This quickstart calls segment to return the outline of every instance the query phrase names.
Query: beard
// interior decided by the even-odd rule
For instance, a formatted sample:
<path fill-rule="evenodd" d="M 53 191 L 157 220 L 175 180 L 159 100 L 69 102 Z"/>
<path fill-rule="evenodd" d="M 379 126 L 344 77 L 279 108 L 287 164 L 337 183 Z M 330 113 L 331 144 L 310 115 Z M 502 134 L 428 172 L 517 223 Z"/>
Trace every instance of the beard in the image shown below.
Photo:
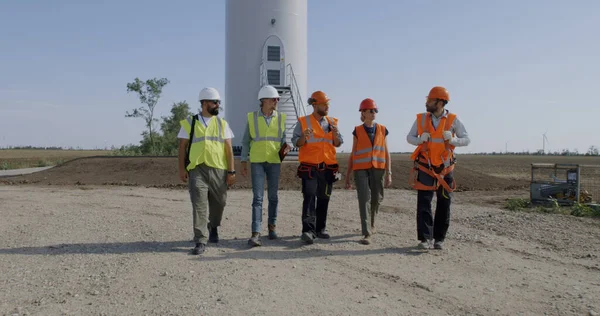
<path fill-rule="evenodd" d="M 317 113 L 321 116 L 327 116 L 328 112 L 328 110 L 317 110 Z"/>
<path fill-rule="evenodd" d="M 435 105 L 430 107 L 431 106 L 426 105 L 426 108 L 427 112 L 433 113 L 436 112 L 437 108 Z"/>
<path fill-rule="evenodd" d="M 219 108 L 217 107 L 213 107 L 215 108 L 208 109 L 210 110 L 206 111 L 212 115 L 217 116 L 219 113 Z"/>

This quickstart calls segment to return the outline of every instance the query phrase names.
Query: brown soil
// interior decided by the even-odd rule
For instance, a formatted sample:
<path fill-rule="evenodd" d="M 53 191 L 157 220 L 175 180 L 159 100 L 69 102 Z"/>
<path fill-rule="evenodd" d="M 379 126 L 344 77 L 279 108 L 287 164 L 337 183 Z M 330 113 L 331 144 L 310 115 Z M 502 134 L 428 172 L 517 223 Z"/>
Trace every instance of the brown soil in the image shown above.
<path fill-rule="evenodd" d="M 125 185 L 155 187 L 181 187 L 185 186 L 178 180 L 177 158 L 173 157 L 91 157 L 76 159 L 50 169 L 30 175 L 0 178 L 0 183 L 11 184 L 73 185 Z M 487 156 L 465 156 L 460 158 L 455 170 L 455 176 L 458 186 L 458 191 L 486 191 L 524 189 L 528 184 L 526 177 L 519 177 L 507 178 L 486 174 L 486 161 L 494 160 Z M 408 181 L 412 163 L 407 155 L 393 155 L 393 183 L 392 188 L 401 189 L 410 189 Z M 297 161 L 285 161 L 282 167 L 280 186 L 281 190 L 295 190 L 300 188 L 300 181 L 296 176 Z M 499 172 L 510 174 L 509 169 L 519 171 L 528 167 L 526 160 L 522 165 L 510 161 L 504 164 L 504 170 Z M 236 183 L 232 188 L 246 189 L 251 188 L 250 179 L 238 174 Z M 341 172 L 345 174 L 347 163 L 347 156 L 342 154 L 339 157 Z M 343 186 L 344 180 L 336 182 L 335 187 L 339 188 Z M 498 165 L 498 161 L 494 161 L 493 166 L 495 170 L 503 167 Z M 236 161 L 236 169 L 240 170 L 239 161 Z"/>

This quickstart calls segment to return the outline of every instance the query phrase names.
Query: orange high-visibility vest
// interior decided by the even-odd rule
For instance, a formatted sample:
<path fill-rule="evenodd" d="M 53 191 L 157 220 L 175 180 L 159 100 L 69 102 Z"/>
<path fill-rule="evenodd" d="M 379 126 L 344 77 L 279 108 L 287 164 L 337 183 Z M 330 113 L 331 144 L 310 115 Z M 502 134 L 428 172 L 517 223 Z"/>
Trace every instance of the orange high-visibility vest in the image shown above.
<path fill-rule="evenodd" d="M 450 165 L 454 156 L 454 146 L 445 141 L 443 137 L 443 132 L 450 130 L 457 114 L 449 113 L 440 119 L 437 129 L 434 129 L 431 116 L 433 114 L 426 112 L 428 113 L 423 113 L 417 114 L 417 123 L 418 133 L 419 137 L 423 132 L 428 132 L 431 138 L 426 142 L 418 146 L 412 154 L 411 158 L 414 162 L 421 156 L 426 156 L 432 166 L 441 166 L 443 163 L 446 167 Z"/>
<path fill-rule="evenodd" d="M 325 132 L 315 117 L 312 114 L 299 118 L 300 123 L 303 131 L 311 127 L 314 133 L 306 139 L 306 143 L 299 148 L 299 162 L 303 163 L 316 164 L 324 163 L 328 165 L 337 164 L 336 150 L 333 144 L 334 137 L 332 132 Z M 337 125 L 338 119 L 326 117 L 330 125 Z"/>
<path fill-rule="evenodd" d="M 386 163 L 385 140 L 385 135 L 386 127 L 380 124 L 377 124 L 373 143 L 371 141 L 363 125 L 355 126 L 355 132 L 357 139 L 356 150 L 352 152 L 352 170 L 358 170 L 374 168 L 379 169 L 385 169 Z"/>

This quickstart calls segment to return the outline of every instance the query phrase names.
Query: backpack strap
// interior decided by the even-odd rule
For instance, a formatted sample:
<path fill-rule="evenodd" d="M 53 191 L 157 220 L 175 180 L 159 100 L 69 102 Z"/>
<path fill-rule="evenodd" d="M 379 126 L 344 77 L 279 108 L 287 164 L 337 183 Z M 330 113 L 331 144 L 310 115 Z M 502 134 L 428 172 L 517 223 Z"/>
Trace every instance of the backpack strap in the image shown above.
<path fill-rule="evenodd" d="M 198 114 L 192 116 L 192 122 L 191 126 L 190 135 L 186 152 L 186 166 L 189 165 L 190 161 L 190 152 L 194 134 L 195 124 L 197 120 L 198 122 Z"/>

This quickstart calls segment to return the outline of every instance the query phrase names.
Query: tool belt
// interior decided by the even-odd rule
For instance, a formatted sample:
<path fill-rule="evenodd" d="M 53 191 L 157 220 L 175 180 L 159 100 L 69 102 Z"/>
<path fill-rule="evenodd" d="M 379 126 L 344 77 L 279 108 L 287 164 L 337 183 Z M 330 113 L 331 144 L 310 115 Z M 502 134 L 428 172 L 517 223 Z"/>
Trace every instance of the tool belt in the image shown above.
<path fill-rule="evenodd" d="M 430 161 L 420 154 L 418 158 L 414 163 L 414 165 L 411 170 L 409 180 L 409 185 L 416 190 L 435 191 L 441 186 L 448 192 L 453 192 L 456 188 L 456 181 L 452 180 L 452 186 L 451 188 L 444 179 L 445 176 L 453 171 L 455 164 L 455 159 L 452 159 L 449 165 L 447 166 L 443 164 L 440 166 L 431 166 Z M 434 179 L 434 185 L 430 186 L 425 185 L 418 180 L 418 171 L 422 171 L 430 176 Z M 441 171 L 436 172 L 436 168 L 438 171 L 441 167 Z"/>
<path fill-rule="evenodd" d="M 333 182 L 337 181 L 335 174 L 339 169 L 339 164 L 334 164 L 328 165 L 324 163 L 315 164 L 303 162 L 301 162 L 297 170 L 297 176 L 300 178 L 312 179 L 313 177 L 312 171 L 315 170 L 318 172 L 325 172 L 325 178 Z"/>

